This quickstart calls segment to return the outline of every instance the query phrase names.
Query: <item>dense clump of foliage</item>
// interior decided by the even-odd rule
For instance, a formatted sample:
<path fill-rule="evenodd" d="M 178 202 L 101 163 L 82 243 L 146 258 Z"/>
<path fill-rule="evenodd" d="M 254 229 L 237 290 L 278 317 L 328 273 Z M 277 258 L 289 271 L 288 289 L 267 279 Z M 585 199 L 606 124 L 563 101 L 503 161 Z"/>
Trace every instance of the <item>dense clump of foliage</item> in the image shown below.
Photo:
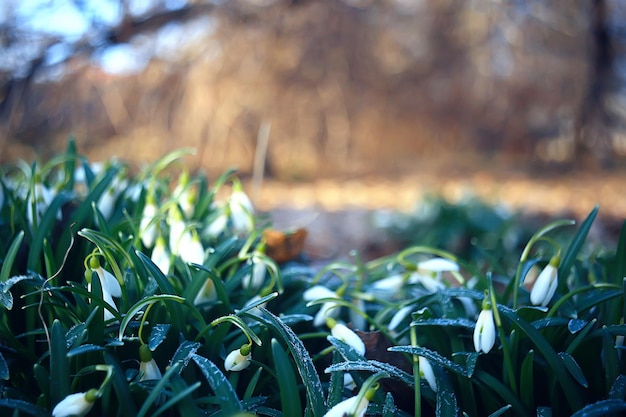
<path fill-rule="evenodd" d="M 127 167 L 114 160 L 102 166 L 90 163 L 70 144 L 66 153 L 44 164 L 18 164 L 3 171 L 0 226 L 0 408 L 15 415 L 54 416 L 91 415 L 136 417 L 166 415 L 364 416 L 452 415 L 616 415 L 626 410 L 626 379 L 623 353 L 625 301 L 626 232 L 622 233 L 617 249 L 584 253 L 584 240 L 598 212 L 596 207 L 578 227 L 570 220 L 554 221 L 534 233 L 520 252 L 506 259 L 514 268 L 490 269 L 486 257 L 478 264 L 433 246 L 411 246 L 396 255 L 374 260 L 333 263 L 317 270 L 298 260 L 278 265 L 268 254 L 268 242 L 237 177 L 229 171 L 211 183 L 203 175 L 191 176 L 180 162 L 186 152 L 175 152 L 131 175 Z"/>

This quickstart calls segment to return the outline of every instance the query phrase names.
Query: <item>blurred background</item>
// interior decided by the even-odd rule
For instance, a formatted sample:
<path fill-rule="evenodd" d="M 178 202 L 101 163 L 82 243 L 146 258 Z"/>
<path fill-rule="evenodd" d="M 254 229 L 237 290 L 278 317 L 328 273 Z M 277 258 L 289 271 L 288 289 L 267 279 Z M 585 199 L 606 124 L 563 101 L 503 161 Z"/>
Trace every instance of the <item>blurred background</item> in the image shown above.
<path fill-rule="evenodd" d="M 437 193 L 454 201 L 470 194 L 517 208 L 549 213 L 583 215 L 599 202 L 604 215 L 622 219 L 626 213 L 624 163 L 626 156 L 626 3 L 622 0 L 438 0 L 5 0 L 0 3 L 0 162 L 49 156 L 62 151 L 73 134 L 81 153 L 93 160 L 105 160 L 115 156 L 134 164 L 150 161 L 181 147 L 194 147 L 196 154 L 186 159 L 191 169 L 208 172 L 213 177 L 233 166 L 238 168 L 258 206 L 268 211 L 286 207 L 314 210 L 290 224 L 310 224 L 320 213 L 348 208 L 409 210 L 426 193 Z M 344 216 L 337 223 L 347 228 Z"/>

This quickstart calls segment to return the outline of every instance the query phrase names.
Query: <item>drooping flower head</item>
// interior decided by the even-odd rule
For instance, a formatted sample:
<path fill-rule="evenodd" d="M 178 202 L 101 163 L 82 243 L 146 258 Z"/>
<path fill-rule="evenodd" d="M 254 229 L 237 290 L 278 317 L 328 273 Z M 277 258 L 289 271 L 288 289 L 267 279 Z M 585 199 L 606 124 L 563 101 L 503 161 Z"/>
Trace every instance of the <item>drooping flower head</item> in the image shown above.
<path fill-rule="evenodd" d="M 366 348 L 364 343 L 362 339 L 353 331 L 345 325 L 341 323 L 336 322 L 333 318 L 327 318 L 327 324 L 331 331 L 331 335 L 349 345 L 356 350 L 359 354 L 363 356 L 365 354 Z"/>
<path fill-rule="evenodd" d="M 318 327 L 324 325 L 326 322 L 327 318 L 332 318 L 337 317 L 340 311 L 339 304 L 333 301 L 329 301 L 323 303 L 320 309 L 314 318 L 313 325 Z M 316 285 L 303 292 L 303 299 L 306 301 L 316 301 L 325 298 L 339 298 L 339 295 L 335 292 L 321 285 Z"/>
<path fill-rule="evenodd" d="M 89 266 L 92 272 L 89 278 L 93 279 L 94 274 L 99 280 L 102 291 L 103 301 L 110 306 L 116 311 L 118 311 L 117 307 L 112 297 L 122 297 L 122 292 L 121 287 L 117 279 L 109 272 L 103 269 L 96 257 L 92 257 L 89 261 Z M 104 309 L 104 319 L 107 320 L 114 318 L 114 316 L 108 309 Z M 88 291 L 91 291 L 91 280 L 88 283 Z"/>
<path fill-rule="evenodd" d="M 558 285 L 558 268 L 560 264 L 560 255 L 556 255 L 551 258 L 549 263 L 541 272 L 535 281 L 530 294 L 530 300 L 533 305 L 540 305 L 544 307 L 548 305 L 555 293 Z"/>
<path fill-rule="evenodd" d="M 100 396 L 96 389 L 92 389 L 86 392 L 81 392 L 68 395 L 60 402 L 55 406 L 52 412 L 52 417 L 69 417 L 73 416 L 82 417 L 86 415 L 90 411 L 94 404 L 95 400 Z"/>
<path fill-rule="evenodd" d="M 140 365 L 139 371 L 140 373 L 140 381 L 155 380 L 159 380 L 162 378 L 162 374 L 155 360 L 153 359 L 152 354 L 148 346 L 148 345 L 143 344 L 139 347 Z"/>
<path fill-rule="evenodd" d="M 371 400 L 374 396 L 378 387 L 378 383 L 375 386 L 367 388 L 366 392 L 360 392 L 356 395 L 348 398 L 340 402 L 330 409 L 323 417 L 363 417 Z M 364 389 L 365 385 L 361 387 L 361 391 Z"/>
<path fill-rule="evenodd" d="M 224 367 L 227 371 L 231 371 L 235 372 L 243 370 L 250 366 L 251 356 L 251 344 L 246 344 L 241 346 L 241 348 L 233 350 L 227 356 L 224 363 Z"/>
<path fill-rule="evenodd" d="M 496 328 L 492 309 L 490 304 L 487 299 L 487 295 L 486 293 L 482 308 L 476 323 L 473 334 L 473 341 L 476 352 L 488 353 L 494 347 L 496 336 Z"/>

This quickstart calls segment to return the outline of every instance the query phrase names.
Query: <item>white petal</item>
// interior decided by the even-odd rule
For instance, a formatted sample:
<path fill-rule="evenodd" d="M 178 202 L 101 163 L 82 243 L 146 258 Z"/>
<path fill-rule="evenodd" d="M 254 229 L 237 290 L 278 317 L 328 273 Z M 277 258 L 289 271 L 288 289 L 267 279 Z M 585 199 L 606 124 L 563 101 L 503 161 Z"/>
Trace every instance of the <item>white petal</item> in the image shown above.
<path fill-rule="evenodd" d="M 319 327 L 325 325 L 327 318 L 335 318 L 339 315 L 340 307 L 337 303 L 333 302 L 327 302 L 323 303 L 320 309 L 314 318 L 313 325 Z"/>
<path fill-rule="evenodd" d="M 178 247 L 179 251 L 179 255 L 182 260 L 187 263 L 203 264 L 205 256 L 204 249 L 200 241 L 197 236 L 193 236 L 191 232 L 188 230 L 184 232 L 180 239 Z"/>
<path fill-rule="evenodd" d="M 162 373 L 153 358 L 151 361 L 145 362 L 142 361 L 140 364 L 140 371 L 142 374 L 139 381 L 154 380 L 160 380 L 162 377 Z"/>
<path fill-rule="evenodd" d="M 530 300 L 533 305 L 537 305 L 546 306 L 553 296 L 557 286 L 557 269 L 549 263 L 542 271 L 537 278 L 531 291 Z"/>
<path fill-rule="evenodd" d="M 372 284 L 372 289 L 376 290 L 388 292 L 396 292 L 400 290 L 403 286 L 405 282 L 405 277 L 401 274 L 397 274 L 382 279 L 377 281 Z"/>
<path fill-rule="evenodd" d="M 103 293 L 106 292 L 110 294 L 114 297 L 122 297 L 122 292 L 121 287 L 119 283 L 115 277 L 109 272 L 105 270 L 101 267 L 96 269 L 102 288 Z"/>
<path fill-rule="evenodd" d="M 460 270 L 459 269 L 458 265 L 454 262 L 450 260 L 442 258 L 435 258 L 422 262 L 418 263 L 418 269 L 421 270 L 436 272 L 456 271 Z"/>
<path fill-rule="evenodd" d="M 94 402 L 90 402 L 85 399 L 85 393 L 80 392 L 68 395 L 53 408 L 52 415 L 55 417 L 62 417 L 77 416 L 81 417 L 88 413 L 93 406 Z"/>
<path fill-rule="evenodd" d="M 488 353 L 495 344 L 496 332 L 495 324 L 492 310 L 483 309 L 479 315 L 474 329 L 473 338 L 474 345 L 476 352 L 481 352 Z"/>
<path fill-rule="evenodd" d="M 152 262 L 159 268 L 164 275 L 168 275 L 171 264 L 170 257 L 171 256 L 167 253 L 163 239 L 158 239 L 154 247 L 151 257 Z"/>
<path fill-rule="evenodd" d="M 396 312 L 390 321 L 388 326 L 389 330 L 395 330 L 406 317 L 406 316 L 410 314 L 414 308 L 414 306 L 410 305 L 402 308 Z"/>
<path fill-rule="evenodd" d="M 420 373 L 423 378 L 425 378 L 431 389 L 435 392 L 437 392 L 437 382 L 432 367 L 430 363 L 425 357 L 419 356 L 419 363 Z"/>
<path fill-rule="evenodd" d="M 316 285 L 303 292 L 303 299 L 306 301 L 315 301 L 324 298 L 337 298 L 337 294 L 333 291 L 324 286 Z"/>
<path fill-rule="evenodd" d="M 422 285 L 427 291 L 433 293 L 445 288 L 445 286 L 441 280 L 428 275 L 417 272 L 414 272 L 409 278 L 409 282 L 413 284 L 417 284 L 418 283 Z"/>
<path fill-rule="evenodd" d="M 331 332 L 332 336 L 344 342 L 354 348 L 359 354 L 363 356 L 365 354 L 366 348 L 361 338 L 353 331 L 346 326 L 340 323 L 337 323 L 332 327 Z"/>
<path fill-rule="evenodd" d="M 359 404 L 357 401 L 359 396 L 354 396 L 340 402 L 330 409 L 323 417 L 343 417 L 347 415 L 357 417 L 363 417 L 367 408 L 369 402 L 364 396 Z"/>
<path fill-rule="evenodd" d="M 250 364 L 251 354 L 245 356 L 241 355 L 240 349 L 235 349 L 229 353 L 225 360 L 224 365 L 225 370 L 230 371 L 240 371 L 247 368 Z"/>

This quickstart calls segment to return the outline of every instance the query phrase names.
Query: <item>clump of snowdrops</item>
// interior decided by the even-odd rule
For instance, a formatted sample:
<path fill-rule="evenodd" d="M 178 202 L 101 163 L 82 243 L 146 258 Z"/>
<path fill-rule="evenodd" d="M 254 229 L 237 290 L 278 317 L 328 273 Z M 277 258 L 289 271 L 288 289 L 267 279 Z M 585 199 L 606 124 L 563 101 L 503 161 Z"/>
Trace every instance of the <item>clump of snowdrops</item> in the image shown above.
<path fill-rule="evenodd" d="M 586 251 L 584 241 L 598 212 L 597 206 L 578 226 L 569 220 L 554 221 L 537 231 L 511 263 L 514 267 L 496 273 L 482 262 L 478 266 L 437 248 L 413 245 L 395 255 L 364 263 L 356 253 L 351 262 L 336 262 L 315 270 L 303 260 L 277 265 L 266 253 L 262 224 L 236 176 L 230 171 L 211 182 L 204 175 L 192 175 L 184 166 L 185 151 L 175 152 L 131 175 L 127 166 L 114 160 L 98 166 L 80 156 L 71 141 L 66 153 L 44 164 L 18 163 L 2 172 L 0 214 L 0 407 L 2 414 L 44 416 L 156 416 L 160 415 L 293 416 L 521 415 L 618 415 L 626 410 L 626 381 L 623 355 L 626 259 L 626 232 L 622 231 L 617 250 Z M 569 239 L 554 239 L 552 234 L 570 230 Z"/>

